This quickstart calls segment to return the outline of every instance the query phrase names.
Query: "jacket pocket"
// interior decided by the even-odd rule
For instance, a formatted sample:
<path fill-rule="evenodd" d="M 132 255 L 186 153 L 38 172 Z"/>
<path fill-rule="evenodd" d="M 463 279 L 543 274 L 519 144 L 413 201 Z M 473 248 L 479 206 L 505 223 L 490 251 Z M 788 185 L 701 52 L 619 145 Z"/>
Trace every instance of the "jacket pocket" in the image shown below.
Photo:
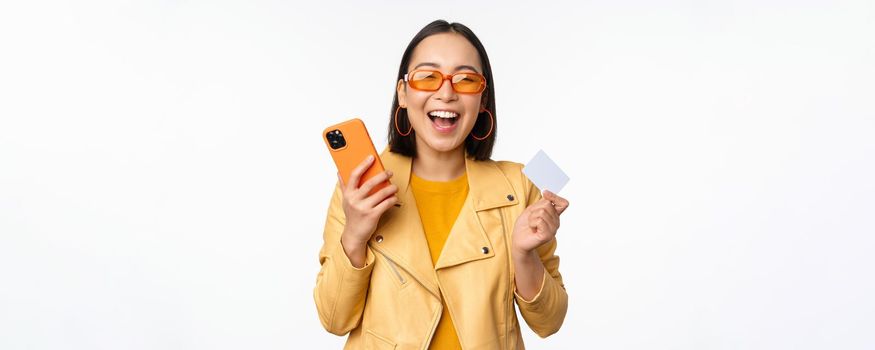
<path fill-rule="evenodd" d="M 396 349 L 396 344 L 393 342 L 369 330 L 366 333 L 364 341 L 364 348 L 367 350 L 392 350 Z"/>

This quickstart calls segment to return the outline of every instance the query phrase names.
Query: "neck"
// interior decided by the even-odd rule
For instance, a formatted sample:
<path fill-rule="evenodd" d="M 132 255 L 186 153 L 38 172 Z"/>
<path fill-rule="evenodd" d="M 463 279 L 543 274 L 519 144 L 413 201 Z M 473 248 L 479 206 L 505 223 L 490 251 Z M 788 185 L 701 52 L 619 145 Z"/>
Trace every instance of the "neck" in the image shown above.
<path fill-rule="evenodd" d="M 463 175 L 466 171 L 465 158 L 465 151 L 463 145 L 452 151 L 438 151 L 425 146 L 423 147 L 417 147 L 417 154 L 412 163 L 412 170 L 415 175 L 423 179 L 431 181 L 449 181 L 457 178 Z"/>

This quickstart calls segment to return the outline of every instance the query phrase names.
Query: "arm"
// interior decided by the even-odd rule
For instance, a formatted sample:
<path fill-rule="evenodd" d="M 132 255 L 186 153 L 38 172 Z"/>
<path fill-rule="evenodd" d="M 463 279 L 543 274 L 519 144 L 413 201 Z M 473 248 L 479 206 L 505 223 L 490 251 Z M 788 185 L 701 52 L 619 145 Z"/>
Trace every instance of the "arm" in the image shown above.
<path fill-rule="evenodd" d="M 319 258 L 321 267 L 317 280 L 314 296 L 320 320 L 324 328 L 333 334 L 342 335 L 358 327 L 362 314 L 375 258 L 366 243 L 374 231 L 382 214 L 397 202 L 396 185 L 390 185 L 372 194 L 368 192 L 377 185 L 391 178 L 391 172 L 382 172 L 367 181 L 359 187 L 360 177 L 374 162 L 374 156 L 366 158 L 351 174 L 348 184 L 343 184 L 338 173 L 338 182 L 330 203 L 324 231 L 324 241 Z"/>
<path fill-rule="evenodd" d="M 334 191 L 328 211 L 324 232 L 324 242 L 319 254 L 319 259 L 321 266 L 314 292 L 314 297 L 320 320 L 323 326 L 328 332 L 338 335 L 344 335 L 358 326 L 362 314 L 374 260 L 373 252 L 365 245 L 357 252 L 352 254 L 354 261 L 356 256 L 361 259 L 357 268 L 347 255 L 341 242 L 342 233 L 345 227 L 346 220 L 342 207 L 340 186 Z"/>
<path fill-rule="evenodd" d="M 567 208 L 568 202 L 554 194 L 546 192 L 548 199 L 542 199 L 540 192 L 530 180 L 526 179 L 528 194 L 528 206 L 518 219 L 514 231 L 512 257 L 514 266 L 515 298 L 521 314 L 531 329 L 541 337 L 546 337 L 558 331 L 564 320 L 567 310 L 567 293 L 558 269 L 559 257 L 554 254 L 557 246 L 555 235 L 559 225 L 559 215 Z"/>

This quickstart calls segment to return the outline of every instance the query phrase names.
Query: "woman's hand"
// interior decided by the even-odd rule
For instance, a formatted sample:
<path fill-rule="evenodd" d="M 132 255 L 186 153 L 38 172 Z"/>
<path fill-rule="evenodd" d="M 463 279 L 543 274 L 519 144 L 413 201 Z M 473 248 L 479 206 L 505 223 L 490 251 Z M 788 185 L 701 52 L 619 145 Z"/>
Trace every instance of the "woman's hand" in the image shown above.
<path fill-rule="evenodd" d="M 512 240 L 512 254 L 516 257 L 527 255 L 540 246 L 552 240 L 555 236 L 560 224 L 559 217 L 569 204 L 567 200 L 549 191 L 544 191 L 544 198 L 526 208 L 518 218 L 515 224 Z"/>
<path fill-rule="evenodd" d="M 361 187 L 357 187 L 362 175 L 370 168 L 374 161 L 374 157 L 370 156 L 353 170 L 347 184 L 343 184 L 342 180 L 338 174 L 343 194 L 343 208 L 346 218 L 346 224 L 340 239 L 344 250 L 353 265 L 357 267 L 363 267 L 365 260 L 365 246 L 375 230 L 380 218 L 384 212 L 397 203 L 397 186 L 391 184 L 369 196 L 368 193 L 375 187 L 392 176 L 391 171 L 383 172 L 363 183 Z"/>

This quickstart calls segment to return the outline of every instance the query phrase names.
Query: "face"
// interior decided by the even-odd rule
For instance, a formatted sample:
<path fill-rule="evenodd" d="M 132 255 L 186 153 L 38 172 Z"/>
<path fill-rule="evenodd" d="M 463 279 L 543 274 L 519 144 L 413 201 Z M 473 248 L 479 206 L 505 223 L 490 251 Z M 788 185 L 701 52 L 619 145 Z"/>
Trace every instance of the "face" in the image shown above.
<path fill-rule="evenodd" d="M 417 150 L 429 149 L 439 152 L 454 152 L 464 145 L 464 141 L 473 128 L 482 105 L 481 102 L 482 92 L 475 94 L 464 94 L 455 92 L 449 80 L 445 80 L 437 91 L 423 91 L 412 88 L 405 81 L 399 80 L 397 89 L 400 106 L 406 106 L 408 117 L 416 135 Z M 430 36 L 421 41 L 414 50 L 408 68 L 408 72 L 418 69 L 438 70 L 445 75 L 462 72 L 472 72 L 483 74 L 479 55 L 474 46 L 458 33 L 442 33 Z"/>

